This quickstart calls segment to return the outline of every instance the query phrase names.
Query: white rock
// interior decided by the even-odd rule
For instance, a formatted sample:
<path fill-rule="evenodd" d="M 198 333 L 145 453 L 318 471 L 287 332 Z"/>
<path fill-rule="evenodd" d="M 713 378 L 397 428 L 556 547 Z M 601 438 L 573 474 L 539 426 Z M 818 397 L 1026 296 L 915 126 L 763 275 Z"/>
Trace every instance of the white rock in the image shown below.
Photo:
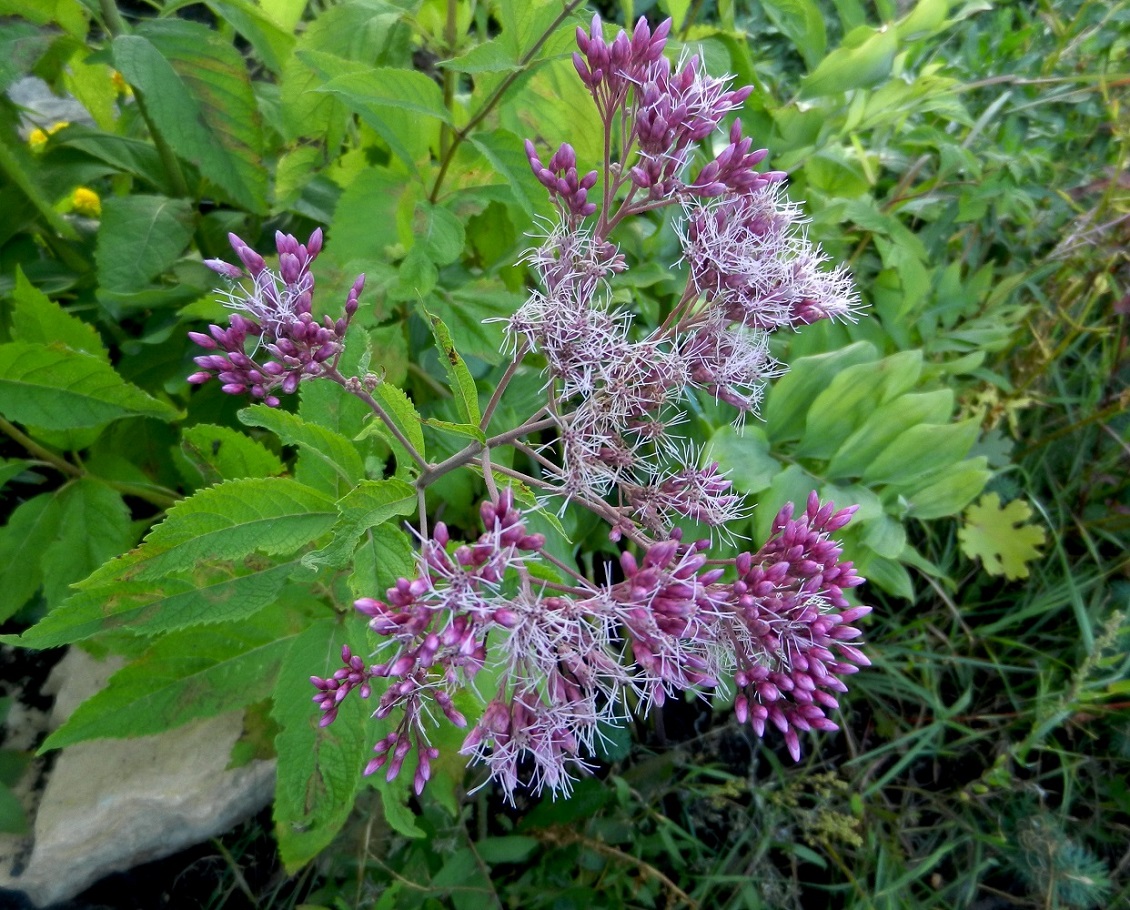
<path fill-rule="evenodd" d="M 16 875 L 12 867 L 0 868 L 0 887 L 24 891 L 37 907 L 71 898 L 105 875 L 171 854 L 221 833 L 265 807 L 273 793 L 275 763 L 256 761 L 241 768 L 226 771 L 231 749 L 242 729 L 242 711 L 193 722 L 162 734 L 129 740 L 99 740 L 80 743 L 63 749 L 50 775 L 34 821 L 33 848 L 26 866 Z M 116 666 L 100 664 L 75 647 L 54 672 L 63 675 L 52 718 L 56 727 L 79 703 L 103 685 Z"/>

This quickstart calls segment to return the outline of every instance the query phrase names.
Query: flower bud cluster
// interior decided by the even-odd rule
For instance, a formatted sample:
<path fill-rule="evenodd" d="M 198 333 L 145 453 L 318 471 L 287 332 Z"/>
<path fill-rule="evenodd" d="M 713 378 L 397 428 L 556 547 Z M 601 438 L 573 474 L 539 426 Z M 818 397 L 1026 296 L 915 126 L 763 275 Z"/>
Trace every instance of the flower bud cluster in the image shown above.
<path fill-rule="evenodd" d="M 842 548 L 829 536 L 847 524 L 856 507 L 835 511 L 832 504 L 821 505 L 815 493 L 810 494 L 805 512 L 794 520 L 792 503 L 786 505 L 775 519 L 771 539 L 755 554 L 744 554 L 736 560 L 737 579 L 732 585 L 727 609 L 720 614 L 718 633 L 739 644 L 726 659 L 731 661 L 736 687 L 735 712 L 740 722 L 748 722 L 758 736 L 763 735 L 767 721 L 781 731 L 793 760 L 800 759 L 799 731 L 839 729 L 825 713 L 840 707 L 834 694 L 848 691 L 842 678 L 871 663 L 864 653 L 848 642 L 863 634 L 852 624 L 872 611 L 869 606 L 849 607 L 843 590 L 863 583 L 850 562 L 841 562 Z"/>
<path fill-rule="evenodd" d="M 579 578 L 575 586 L 534 581 L 526 559 L 542 552 L 544 538 L 528 532 L 508 490 L 480 508 L 486 530 L 474 544 L 456 544 L 442 524 L 422 547 L 417 578 L 399 580 L 382 601 L 363 597 L 355 606 L 386 641 L 387 659 L 368 668 L 345 648 L 342 667 L 327 679 L 312 677 L 324 724 L 334 721 L 340 702 L 353 691 L 368 699 L 379 680 L 388 680 L 373 715 L 379 719 L 399 715 L 394 729 L 379 740 L 365 774 L 382 769 L 391 781 L 414 750 L 418 759 L 412 785 L 420 793 L 439 754 L 428 736 L 439 712 L 458 728 L 469 724 L 463 710 L 477 717 L 459 751 L 485 767 L 510 801 L 519 787 L 568 794 L 577 769 L 585 769 L 605 727 L 624 722 L 628 693 L 643 714 L 681 692 L 723 691 L 728 675 L 736 680 L 735 714 L 761 736 L 769 723 L 782 731 L 790 754 L 799 759 L 799 731 L 837 729 L 825 712 L 838 706 L 835 695 L 846 688 L 841 679 L 869 661 L 851 642 L 861 633 L 852 624 L 871 608 L 848 606 L 843 590 L 862 582 L 829 535 L 845 525 L 855 509 L 836 510 L 812 497 L 803 516 L 793 519 L 791 505 L 779 514 L 770 541 L 756 553 L 745 553 L 724 566 L 708 563 L 708 541 L 686 545 L 678 533 L 645 547 L 639 557 L 625 551 L 619 557 L 623 580 L 598 587 Z M 472 683 L 488 664 L 497 686 L 480 698 Z"/>
<path fill-rule="evenodd" d="M 562 144 L 547 166 L 543 166 L 531 141 L 526 140 L 525 147 L 528 161 L 536 177 L 547 189 L 560 206 L 576 216 L 584 217 L 596 212 L 596 205 L 587 201 L 587 193 L 595 184 L 598 178 L 597 171 L 593 170 L 578 178 L 575 150 L 568 143 Z"/>
<path fill-rule="evenodd" d="M 729 128 L 728 143 L 692 176 L 687 176 L 697 147 L 716 133 L 725 118 L 744 102 L 752 90 L 706 74 L 700 57 L 685 54 L 676 65 L 664 57 L 670 20 L 651 30 L 645 20 L 607 42 L 598 16 L 588 32 L 578 28 L 574 66 L 594 100 L 605 132 L 602 207 L 587 201 L 598 179 L 596 170 L 579 180 L 575 151 L 567 144 L 543 167 L 531 142 L 526 143 L 528 161 L 559 211 L 559 219 L 527 257 L 540 285 L 507 324 L 513 350 L 535 350 L 545 357 L 551 412 L 560 416 L 558 492 L 568 500 L 593 501 L 615 494 L 637 523 L 661 533 L 683 516 L 720 529 L 741 513 L 741 503 L 715 465 L 695 471 L 701 457 L 673 438 L 670 429 L 683 421 L 681 403 L 698 389 L 736 408 L 736 423 L 757 410 L 767 380 L 784 370 L 769 354 L 767 333 L 828 318 L 851 317 L 857 301 L 846 271 L 824 269 L 827 257 L 803 238 L 799 209 L 783 197 L 784 173 L 758 170 L 768 152 L 754 147 L 736 119 Z M 689 276 L 685 292 L 661 327 L 640 338 L 630 313 L 612 308 L 612 280 L 628 266 L 610 236 L 623 219 L 669 205 L 677 207 L 676 229 Z"/>
<path fill-rule="evenodd" d="M 305 245 L 292 236 L 277 232 L 275 237 L 279 263 L 277 271 L 268 268 L 263 257 L 236 235 L 229 233 L 229 240 L 243 268 L 220 260 L 207 260 L 205 264 L 234 284 L 226 294 L 225 306 L 234 311 L 226 328 L 211 324 L 208 333 L 190 332 L 188 337 L 210 353 L 194 358 L 200 370 L 187 378 L 190 383 L 201 384 L 216 376 L 223 385 L 223 392 L 236 395 L 248 393 L 274 407 L 280 403 L 275 391 L 292 395 L 304 378 L 321 376 L 336 364 L 343 350 L 343 341 L 365 282 L 360 275 L 348 293 L 343 316 L 335 319 L 326 314 L 319 323 L 311 313 L 315 279 L 309 268 L 322 248 L 322 230 L 316 229 Z"/>

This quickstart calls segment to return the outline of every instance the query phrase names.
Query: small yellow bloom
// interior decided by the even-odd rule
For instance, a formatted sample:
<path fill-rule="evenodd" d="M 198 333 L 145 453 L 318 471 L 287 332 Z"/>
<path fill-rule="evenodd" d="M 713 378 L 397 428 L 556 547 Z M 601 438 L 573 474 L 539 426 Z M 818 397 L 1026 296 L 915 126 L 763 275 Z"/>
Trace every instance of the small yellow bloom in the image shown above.
<path fill-rule="evenodd" d="M 97 193 L 86 187 L 78 187 L 72 195 L 72 208 L 78 214 L 92 218 L 101 218 L 101 200 Z"/>
<path fill-rule="evenodd" d="M 112 71 L 111 81 L 116 91 L 120 96 L 125 97 L 132 96 L 133 92 L 131 86 L 127 83 L 122 75 L 118 70 Z"/>
<path fill-rule="evenodd" d="M 69 122 L 55 122 L 45 130 L 38 128 L 33 129 L 29 135 L 28 139 L 28 143 L 32 151 L 37 153 L 42 151 L 48 140 L 49 136 L 70 125 Z"/>

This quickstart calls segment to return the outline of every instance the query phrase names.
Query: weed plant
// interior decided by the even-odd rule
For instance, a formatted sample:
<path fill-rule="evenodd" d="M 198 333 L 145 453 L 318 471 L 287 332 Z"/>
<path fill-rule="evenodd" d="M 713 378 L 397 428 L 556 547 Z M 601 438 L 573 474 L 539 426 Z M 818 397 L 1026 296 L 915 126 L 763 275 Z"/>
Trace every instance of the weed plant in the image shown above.
<path fill-rule="evenodd" d="M 757 738 L 724 700 L 674 699 L 601 740 L 593 772 L 560 799 L 486 786 L 483 769 L 418 795 L 360 781 L 376 733 L 331 746 L 314 731 L 305 676 L 332 674 L 340 643 L 370 647 L 348 606 L 412 567 L 379 524 L 366 527 L 355 552 L 304 581 L 306 550 L 261 552 L 237 567 L 199 560 L 136 592 L 132 613 L 101 610 L 118 579 L 100 565 L 127 551 L 181 499 L 217 483 L 256 484 L 284 474 L 336 498 L 341 471 L 403 482 L 408 457 L 389 434 L 365 433 L 356 403 L 305 384 L 296 409 L 243 409 L 209 383 L 189 395 L 192 349 L 184 334 L 221 315 L 204 261 L 223 256 L 229 230 L 258 246 L 277 229 L 303 236 L 327 226 L 318 291 L 345 298 L 359 270 L 377 304 L 360 306 L 348 330 L 416 411 L 430 456 L 459 452 L 459 382 L 441 358 L 456 347 L 480 395 L 505 375 L 495 324 L 519 308 L 533 277 L 521 258 L 543 193 L 519 137 L 600 159 L 599 143 L 583 141 L 583 92 L 570 84 L 573 29 L 591 17 L 578 3 L 347 0 L 337 4 L 205 2 L 187 9 L 206 24 L 178 21 L 179 3 L 130 14 L 77 2 L 14 9 L 0 24 L 3 87 L 32 71 L 88 107 L 91 124 L 36 123 L 3 101 L 0 261 L 4 528 L 0 533 L 0 604 L 12 642 L 31 648 L 78 642 L 132 659 L 116 689 L 51 737 L 48 748 L 91 737 L 140 735 L 239 706 L 255 721 L 240 756 L 279 755 L 281 782 L 273 822 L 283 862 L 275 881 L 251 889 L 241 867 L 263 857 L 243 830 L 217 847 L 229 865 L 210 906 L 298 907 L 1100 908 L 1130 905 L 1130 602 L 1128 538 L 1130 199 L 1125 91 L 1130 81 L 1130 3 L 1093 0 L 1021 2 L 620 2 L 599 9 L 609 22 L 673 17 L 672 45 L 700 48 L 710 72 L 756 86 L 739 115 L 810 216 L 809 236 L 851 269 L 868 317 L 774 334 L 769 354 L 790 366 L 739 436 L 709 394 L 688 408 L 687 429 L 756 508 L 736 531 L 760 543 L 780 505 L 809 495 L 860 504 L 844 549 L 866 578 L 868 670 L 853 677 L 837 735 L 815 736 L 795 764 L 782 742 Z M 619 241 L 635 264 L 617 301 L 657 326 L 677 302 L 678 233 L 657 215 Z M 115 394 L 86 400 L 87 420 L 20 386 L 30 348 L 63 371 L 90 357 Z M 235 593 L 248 576 L 278 580 L 271 607 L 215 617 L 218 627 L 168 621 L 171 601 L 212 585 Z M 480 481 L 429 486 L 424 510 L 470 533 Z M 589 572 L 619 552 L 582 520 L 561 528 L 571 558 Z M 343 793 L 308 787 L 335 747 L 357 767 Z M 188 713 L 138 708 L 154 689 L 183 696 L 190 675 L 204 693 Z M 242 689 L 206 682 L 224 646 Z M 153 48 L 183 77 L 181 95 L 156 80 Z M 535 372 L 512 389 L 533 402 L 544 379 Z M 185 139 L 187 104 L 210 125 Z M 203 662 L 191 671 L 170 669 L 188 646 Z M 429 314 L 449 329 L 449 347 L 429 328 Z"/>

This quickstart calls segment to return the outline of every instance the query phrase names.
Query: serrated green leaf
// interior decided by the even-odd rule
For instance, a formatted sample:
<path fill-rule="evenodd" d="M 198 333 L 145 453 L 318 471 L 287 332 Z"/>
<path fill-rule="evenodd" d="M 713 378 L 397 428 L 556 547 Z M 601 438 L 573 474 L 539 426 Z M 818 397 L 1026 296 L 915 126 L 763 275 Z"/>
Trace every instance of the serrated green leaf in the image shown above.
<path fill-rule="evenodd" d="M 399 110 L 436 119 L 451 125 L 451 115 L 444 105 L 441 87 L 432 79 L 420 72 L 391 67 L 378 68 L 338 75 L 316 90 L 340 96 L 356 111 L 385 111 L 389 109 Z"/>
<path fill-rule="evenodd" d="M 469 141 L 487 160 L 503 180 L 526 215 L 532 217 L 535 211 L 533 199 L 544 196 L 544 189 L 533 175 L 520 138 L 510 131 L 500 129 L 492 131 L 475 132 Z"/>
<path fill-rule="evenodd" d="M 146 108 L 152 123 L 178 155 L 195 165 L 204 177 L 229 196 L 233 202 L 255 213 L 266 210 L 267 173 L 261 159 L 262 123 L 243 57 L 214 30 L 193 22 L 177 19 L 147 20 L 134 34 L 116 36 L 112 46 L 113 62 L 122 75 L 150 101 Z"/>
<path fill-rule="evenodd" d="M 365 532 L 360 544 L 353 553 L 353 571 L 349 578 L 350 590 L 355 598 L 381 596 L 402 577 L 412 577 L 416 572 L 416 553 L 413 548 L 408 533 L 390 522 L 371 528 Z"/>
<path fill-rule="evenodd" d="M 126 550 L 134 541 L 130 512 L 119 493 L 95 478 L 85 477 L 69 483 L 58 491 L 57 497 L 60 510 L 58 530 L 54 538 L 43 548 L 41 557 L 44 570 L 44 597 L 49 607 L 53 607 L 64 599 L 71 584 L 82 579 L 108 560 Z"/>
<path fill-rule="evenodd" d="M 254 621 L 187 630 L 164 636 L 142 656 L 112 675 L 106 687 L 79 706 L 67 721 L 47 738 L 40 748 L 40 753 L 90 739 L 138 737 L 173 729 L 195 719 L 217 715 L 265 699 L 272 693 L 281 663 L 304 625 L 300 617 L 284 618 L 274 615 Z"/>
<path fill-rule="evenodd" d="M 992 575 L 1003 575 L 1009 580 L 1027 578 L 1029 574 L 1027 563 L 1040 556 L 1039 548 L 1046 540 L 1045 530 L 1038 526 L 1025 524 L 1032 514 L 1032 510 L 1023 499 L 1012 500 L 1005 508 L 1001 507 L 1000 498 L 995 492 L 982 497 L 978 503 L 967 510 L 964 517 L 964 526 L 957 532 L 962 550 L 970 559 L 980 559 L 986 572 Z"/>
<path fill-rule="evenodd" d="M 477 427 L 481 419 L 476 385 L 465 362 L 454 344 L 450 331 L 440 318 L 422 307 L 425 320 L 431 329 L 459 413 L 465 423 Z"/>
<path fill-rule="evenodd" d="M 208 0 L 207 5 L 216 15 L 219 21 L 229 23 L 250 43 L 265 66 L 273 73 L 281 72 L 283 64 L 293 49 L 296 40 L 291 27 L 283 28 L 255 4 L 247 0 Z"/>
<path fill-rule="evenodd" d="M 24 472 L 31 466 L 31 462 L 23 459 L 6 459 L 0 458 L 0 490 L 10 481 Z"/>
<path fill-rule="evenodd" d="M 422 425 L 471 439 L 481 443 L 486 441 L 486 435 L 477 425 L 466 423 L 455 423 L 435 418 L 422 418 Z"/>
<path fill-rule="evenodd" d="M 444 106 L 441 88 L 423 73 L 401 68 L 366 66 L 357 71 L 337 75 L 314 87 L 313 91 L 332 95 L 353 111 L 384 140 L 393 154 L 404 163 L 413 174 L 417 174 L 417 161 L 426 154 L 441 123 L 452 123 L 451 115 Z M 310 62 L 312 57 L 305 53 L 303 60 Z"/>
<path fill-rule="evenodd" d="M 402 836 L 415 839 L 426 837 L 428 833 L 416 824 L 416 816 L 406 803 L 410 795 L 402 780 L 397 779 L 389 783 L 382 778 L 378 776 L 369 778 L 370 784 L 380 792 L 381 804 L 385 819 L 393 830 Z"/>
<path fill-rule="evenodd" d="M 520 68 L 509 47 L 502 37 L 498 36 L 487 41 L 473 46 L 466 52 L 454 58 L 439 62 L 441 67 L 456 72 L 469 74 L 510 72 Z"/>
<path fill-rule="evenodd" d="M 15 275 L 15 287 L 12 293 L 14 304 L 12 311 L 12 340 L 48 345 L 55 341 L 73 350 L 86 353 L 108 364 L 109 358 L 100 336 L 94 327 L 69 313 L 28 281 L 21 268 L 17 264 Z"/>
<path fill-rule="evenodd" d="M 128 384 L 109 366 L 96 356 L 74 351 L 57 344 L 47 345 L 25 342 L 0 343 L 0 414 L 11 420 L 49 430 L 63 430 L 98 426 L 124 417 L 143 416 L 166 420 L 176 419 L 178 413 L 172 406 L 151 397 L 135 386 Z"/>
<path fill-rule="evenodd" d="M 427 301 L 427 308 L 441 318 L 450 330 L 454 342 L 463 356 L 474 356 L 491 364 L 497 364 L 503 360 L 500 350 L 504 338 L 497 322 L 507 319 L 521 304 L 522 298 L 506 289 L 499 281 L 484 280 L 461 286 L 449 294 L 433 294 Z"/>
<path fill-rule="evenodd" d="M 283 662 L 275 689 L 272 716 L 281 729 L 276 739 L 278 763 L 274 817 L 279 850 L 286 868 L 292 874 L 327 846 L 350 815 L 360 783 L 369 737 L 371 705 L 354 695 L 340 704 L 336 721 L 328 727 L 318 727 L 318 712 L 311 700 L 314 690 L 309 681 L 310 674 L 328 676 L 340 665 L 341 646 L 348 642 L 355 653 L 366 653 L 362 623 L 343 625 L 329 619 L 312 624 L 299 635 Z"/>
<path fill-rule="evenodd" d="M 318 424 L 309 423 L 294 414 L 264 405 L 254 405 L 239 412 L 239 420 L 246 425 L 269 430 L 279 436 L 284 444 L 297 446 L 301 451 L 295 478 L 311 487 L 328 493 L 336 498 L 346 494 L 364 477 L 364 463 L 355 445 L 344 436 Z"/>
<path fill-rule="evenodd" d="M 107 631 L 120 630 L 139 635 L 153 635 L 247 618 L 273 603 L 290 577 L 303 568 L 297 558 L 276 564 L 259 556 L 240 560 L 205 560 L 191 572 L 156 580 L 127 580 L 83 587 L 21 636 L 7 636 L 2 639 L 28 648 L 44 649 L 84 640 Z M 110 564 L 125 572 L 132 563 L 128 557 Z"/>
<path fill-rule="evenodd" d="M 127 293 L 137 291 L 171 266 L 180 256 L 192 238 L 195 216 L 193 208 L 187 200 L 132 194 L 125 196 L 111 196 L 103 200 L 102 225 L 98 235 L 95 258 L 100 286 L 107 291 Z"/>
<path fill-rule="evenodd" d="M 326 564 L 336 566 L 344 565 L 356 548 L 359 536 L 364 533 L 398 516 L 413 514 L 417 505 L 417 496 L 415 488 L 402 480 L 391 478 L 377 481 L 362 481 L 336 504 L 341 516 L 332 529 L 333 541 L 324 548 L 308 556 L 305 561 L 308 566 Z"/>
<path fill-rule="evenodd" d="M 36 496 L 22 503 L 14 509 L 7 525 L 0 529 L 0 620 L 7 619 L 19 610 L 39 588 L 43 580 L 42 565 L 42 552 L 57 535 L 62 512 L 56 491 Z"/>
<path fill-rule="evenodd" d="M 171 507 L 163 521 L 150 532 L 141 546 L 124 558 L 107 564 L 79 586 L 85 590 L 122 580 L 159 578 L 173 572 L 190 570 L 200 560 L 239 560 L 256 552 L 272 555 L 289 555 L 327 531 L 336 519 L 337 511 L 332 498 L 288 478 L 256 478 L 226 481 L 201 491 Z"/>
<path fill-rule="evenodd" d="M 355 260 L 367 260 L 384 253 L 385 249 L 399 242 L 396 220 L 397 207 L 407 184 L 402 175 L 385 168 L 374 167 L 364 170 L 344 189 L 336 209 L 330 231 L 333 241 L 334 255 L 344 262 Z"/>
<path fill-rule="evenodd" d="M 345 72 L 360 72 L 389 60 L 401 40 L 407 45 L 407 29 L 402 20 L 404 12 L 385 3 L 367 2 L 338 4 L 325 9 L 301 32 L 295 51 L 284 66 L 280 89 L 284 125 L 289 139 L 306 136 L 323 138 L 327 149 L 338 150 L 345 134 L 348 118 L 347 107 L 333 96 L 317 94 L 316 89 L 330 79 Z"/>
<path fill-rule="evenodd" d="M 408 441 L 421 457 L 425 457 L 425 445 L 420 416 L 412 402 L 402 390 L 386 382 L 381 382 L 374 391 L 374 396 L 381 404 Z M 367 438 L 373 435 L 377 435 L 386 440 L 396 455 L 398 463 L 397 476 L 403 476 L 415 470 L 416 464 L 407 451 L 389 431 L 382 420 L 374 418 L 357 439 Z"/>
<path fill-rule="evenodd" d="M 170 195 L 173 191 L 163 171 L 159 154 L 151 144 L 138 138 L 116 135 L 91 128 L 73 124 L 53 139 L 60 147 L 73 148 L 123 173 L 130 174 L 140 178 L 163 195 Z"/>
<path fill-rule="evenodd" d="M 186 458 L 207 485 L 233 479 L 276 476 L 284 472 L 285 467 L 277 456 L 259 442 L 236 430 L 211 424 L 198 424 L 183 430 L 180 449 Z"/>
<path fill-rule="evenodd" d="M 465 232 L 463 224 L 457 216 L 445 207 L 422 202 L 417 205 L 413 225 L 413 234 L 416 244 L 421 245 L 429 260 L 437 266 L 445 266 L 455 261 L 461 255 L 465 241 Z"/>

